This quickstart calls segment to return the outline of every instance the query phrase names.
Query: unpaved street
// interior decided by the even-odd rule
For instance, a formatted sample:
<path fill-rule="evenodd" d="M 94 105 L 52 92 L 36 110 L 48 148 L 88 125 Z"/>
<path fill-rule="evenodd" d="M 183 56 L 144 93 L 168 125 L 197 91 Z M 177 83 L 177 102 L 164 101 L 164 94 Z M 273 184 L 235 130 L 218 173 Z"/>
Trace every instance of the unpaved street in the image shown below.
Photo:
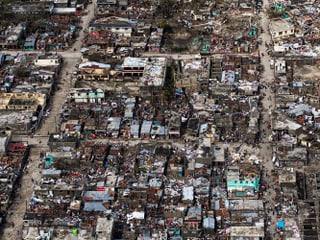
<path fill-rule="evenodd" d="M 274 200 L 276 195 L 275 192 L 276 183 L 275 185 L 276 178 L 272 174 L 272 170 L 274 169 L 274 165 L 272 161 L 272 155 L 273 147 L 268 137 L 271 135 L 271 129 L 268 128 L 268 124 L 271 124 L 271 114 L 275 106 L 274 80 L 274 70 L 270 68 L 270 62 L 271 58 L 266 51 L 267 49 L 265 43 L 271 44 L 271 38 L 269 30 L 269 20 L 266 11 L 269 5 L 267 1 L 264 2 L 264 7 L 260 13 L 261 22 L 261 27 L 263 28 L 263 32 L 261 36 L 262 42 L 259 49 L 261 57 L 261 62 L 264 67 L 264 70 L 261 77 L 261 83 L 266 87 L 262 89 L 262 94 L 265 95 L 262 102 L 263 106 L 262 114 L 263 120 L 261 123 L 260 129 L 263 133 L 262 142 L 260 150 L 260 155 L 263 160 L 263 178 L 262 178 L 268 187 L 264 197 L 266 204 L 265 204 L 267 215 L 271 218 L 270 225 L 267 229 L 267 236 L 269 236 L 273 239 L 280 236 L 276 236 L 276 224 L 277 220 L 276 216 L 273 211 L 275 204 L 276 204 Z"/>

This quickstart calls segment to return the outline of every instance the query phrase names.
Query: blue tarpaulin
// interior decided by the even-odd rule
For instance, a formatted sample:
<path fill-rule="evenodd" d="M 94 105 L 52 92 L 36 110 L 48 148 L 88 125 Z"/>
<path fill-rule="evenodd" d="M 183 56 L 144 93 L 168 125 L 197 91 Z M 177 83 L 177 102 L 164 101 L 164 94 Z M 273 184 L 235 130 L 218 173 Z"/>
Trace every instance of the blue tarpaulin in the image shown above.
<path fill-rule="evenodd" d="M 53 156 L 49 155 L 48 154 L 45 158 L 45 164 L 48 165 L 52 165 L 54 160 Z"/>
<path fill-rule="evenodd" d="M 278 221 L 277 226 L 279 229 L 284 229 L 285 225 L 285 223 L 282 219 L 282 221 Z"/>

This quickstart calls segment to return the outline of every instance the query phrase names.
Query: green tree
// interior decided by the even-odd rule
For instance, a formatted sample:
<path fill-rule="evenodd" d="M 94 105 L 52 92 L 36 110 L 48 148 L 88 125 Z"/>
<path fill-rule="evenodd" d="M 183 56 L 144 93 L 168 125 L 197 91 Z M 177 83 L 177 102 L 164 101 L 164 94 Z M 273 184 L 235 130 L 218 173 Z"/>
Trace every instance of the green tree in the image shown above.
<path fill-rule="evenodd" d="M 173 15 L 175 8 L 173 7 L 176 2 L 173 0 L 159 0 L 160 6 L 159 4 L 160 11 L 163 17 L 167 18 L 171 18 Z"/>
<path fill-rule="evenodd" d="M 15 67 L 14 74 L 15 76 L 19 78 L 29 77 L 30 76 L 30 72 L 29 71 L 26 67 L 20 66 L 16 68 Z"/>

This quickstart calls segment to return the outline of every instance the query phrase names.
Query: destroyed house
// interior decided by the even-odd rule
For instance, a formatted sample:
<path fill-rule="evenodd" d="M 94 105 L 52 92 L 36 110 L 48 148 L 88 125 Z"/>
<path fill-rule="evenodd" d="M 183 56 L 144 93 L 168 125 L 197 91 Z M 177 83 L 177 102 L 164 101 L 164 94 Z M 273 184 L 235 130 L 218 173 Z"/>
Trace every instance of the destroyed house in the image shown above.
<path fill-rule="evenodd" d="M 152 125 L 152 121 L 150 121 L 144 120 L 142 123 L 140 131 L 140 135 L 142 139 L 147 139 L 151 137 L 151 131 Z"/>
<path fill-rule="evenodd" d="M 163 28 L 157 28 L 156 30 L 151 32 L 147 46 L 148 47 L 148 51 L 153 52 L 160 52 L 162 42 L 163 32 Z"/>
<path fill-rule="evenodd" d="M 158 121 L 154 121 L 152 125 L 152 127 L 150 133 L 152 139 L 160 138 L 162 139 L 166 139 L 167 137 L 167 129 L 166 127 L 161 125 Z"/>
<path fill-rule="evenodd" d="M 167 58 L 163 57 L 155 57 L 153 58 L 148 58 L 148 59 L 145 66 L 144 67 L 143 74 L 141 78 L 141 82 L 142 82 L 144 86 L 158 88 L 162 88 L 164 84 L 166 76 L 167 68 Z"/>
<path fill-rule="evenodd" d="M 196 161 L 196 163 L 203 164 L 207 165 L 209 169 L 210 168 L 211 168 L 213 162 L 214 156 L 213 146 L 212 146 L 210 138 L 205 137 L 199 140 L 199 145 L 196 151 L 196 157 L 195 155 Z"/>
<path fill-rule="evenodd" d="M 17 187 L 18 180 L 24 168 L 29 155 L 29 147 L 27 143 L 23 142 L 9 142 L 6 148 L 6 153 L 0 157 L 0 187 L 1 191 L 0 200 L 0 209 L 2 214 L 6 214 L 10 205 L 10 201 L 12 201 L 13 192 Z"/>
<path fill-rule="evenodd" d="M 195 207 L 197 206 L 188 208 L 186 216 L 184 218 L 183 222 L 182 235 L 184 238 L 197 237 L 201 234 L 202 226 L 201 227 L 202 219 L 202 211 L 201 207 Z"/>
<path fill-rule="evenodd" d="M 90 33 L 97 30 L 105 30 L 118 35 L 121 36 L 127 37 L 131 37 L 132 31 L 132 26 L 126 21 L 122 21 L 115 19 L 109 18 L 105 18 L 107 19 L 100 19 L 95 22 L 89 26 L 89 33 Z M 103 21 L 106 20 L 105 22 Z"/>
<path fill-rule="evenodd" d="M 4 30 L 0 31 L 0 49 L 17 49 L 21 47 L 19 41 L 21 40 L 25 33 L 25 24 L 21 23 L 17 24 L 19 25 L 11 25 L 5 28 Z"/>
<path fill-rule="evenodd" d="M 114 189 L 109 188 L 103 191 L 100 190 L 96 191 L 84 191 L 83 194 L 84 208 L 83 210 L 88 212 L 89 211 L 105 211 L 107 210 L 107 206 L 113 202 L 114 198 Z"/>
<path fill-rule="evenodd" d="M 95 230 L 97 238 L 95 239 L 100 240 L 110 240 L 114 239 L 113 233 L 114 235 L 115 227 L 114 218 L 106 217 L 98 217 L 97 220 L 97 222 Z"/>
<path fill-rule="evenodd" d="M 115 118 L 113 118 L 109 119 L 109 122 L 107 128 L 107 135 L 111 137 L 116 138 L 119 136 L 120 132 L 121 125 L 122 123 L 122 119 L 117 117 Z"/>
<path fill-rule="evenodd" d="M 38 80 L 36 81 L 42 83 L 42 85 L 47 84 L 53 84 L 57 77 L 59 73 L 59 69 L 54 67 L 39 67 L 35 69 L 35 70 L 31 72 L 31 77 L 33 77 L 31 82 L 36 89 L 39 88 L 41 86 L 37 87 L 37 86 L 34 80 Z"/>
<path fill-rule="evenodd" d="M 75 149 L 77 148 L 79 144 L 79 140 L 77 136 L 74 136 L 70 134 L 50 134 L 49 141 L 48 139 L 48 144 L 51 150 L 52 150 L 63 147 L 70 147 Z"/>
<path fill-rule="evenodd" d="M 148 204 L 152 204 L 161 205 L 161 201 L 163 193 L 162 185 L 163 183 L 160 178 L 151 178 L 149 181 L 149 187 L 148 200 Z M 149 209 L 149 212 L 153 212 L 155 211 L 150 211 Z"/>
<path fill-rule="evenodd" d="M 170 117 L 168 125 L 168 133 L 170 138 L 179 138 L 181 133 L 181 115 L 179 114 L 174 114 Z"/>
<path fill-rule="evenodd" d="M 250 118 L 248 124 L 248 129 L 246 135 L 246 141 L 249 143 L 255 143 L 258 141 L 259 133 L 258 128 L 259 114 L 258 110 L 254 110 L 250 111 Z"/>
<path fill-rule="evenodd" d="M 81 220 L 76 217 L 70 217 L 70 212 L 73 211 L 73 216 L 78 215 L 76 214 L 80 209 L 80 204 L 79 200 L 83 191 L 84 179 L 82 175 L 77 171 L 65 170 L 57 170 L 50 168 L 42 170 L 42 177 L 40 183 L 36 183 L 33 196 L 30 199 L 30 201 L 26 211 L 27 213 L 24 220 L 28 222 L 33 221 L 32 216 L 37 215 L 42 217 L 40 224 L 58 227 L 68 226 L 71 227 L 78 227 Z M 63 166 L 60 162 L 65 160 L 61 158 L 60 159 L 56 158 L 54 164 L 56 166 L 58 165 Z M 35 225 L 39 227 L 39 224 Z"/>
<path fill-rule="evenodd" d="M 260 180 L 260 172 L 252 167 L 254 166 L 250 164 L 250 168 L 249 165 L 245 168 L 241 168 L 241 173 L 240 171 L 240 167 L 236 166 L 229 166 L 228 169 L 226 177 L 227 177 L 227 189 L 229 196 L 231 199 L 235 198 L 235 199 L 243 197 L 248 197 L 253 198 L 257 197 L 257 192 L 259 188 Z"/>
<path fill-rule="evenodd" d="M 106 158 L 103 164 L 105 168 L 106 167 L 115 167 L 120 166 L 124 164 L 123 151 L 124 150 L 121 144 L 114 144 L 111 146 L 107 146 L 106 152 L 108 153 Z M 107 186 L 114 186 L 114 185 L 116 181 L 117 177 L 111 174 L 110 174 L 107 176 L 106 183 Z"/>
<path fill-rule="evenodd" d="M 23 44 L 23 49 L 27 51 L 34 51 L 36 47 L 36 43 L 37 37 L 35 36 L 28 36 L 25 41 L 24 46 Z"/>
<path fill-rule="evenodd" d="M 130 137 L 135 138 L 139 138 L 140 136 L 140 125 L 139 121 L 135 120 L 132 120 L 130 126 Z"/>
<path fill-rule="evenodd" d="M 225 71 L 222 71 L 221 78 L 221 83 L 225 84 L 234 85 L 236 80 L 236 76 L 235 71 L 231 70 L 226 70 L 228 71 L 223 70 Z"/>
<path fill-rule="evenodd" d="M 38 185 L 34 188 L 34 192 L 36 196 L 40 197 L 45 199 L 48 195 L 52 198 L 59 199 L 68 199 L 73 197 L 78 198 L 81 196 L 84 187 L 82 184 L 84 180 L 80 174 L 76 171 L 73 172 L 64 170 L 62 175 L 62 170 L 57 170 L 49 168 L 42 170 L 42 176 L 41 180 Z M 71 160 L 70 159 L 55 159 L 55 165 L 63 165 L 63 161 Z"/>
<path fill-rule="evenodd" d="M 225 158 L 226 152 L 225 148 L 212 146 L 214 147 L 213 154 L 214 154 L 213 158 L 212 162 L 213 160 L 213 166 L 216 167 L 222 167 L 225 163 Z"/>
<path fill-rule="evenodd" d="M 211 183 L 210 185 L 209 177 L 199 177 L 197 178 L 196 178 L 194 183 L 195 191 L 196 199 L 197 197 L 197 202 L 200 203 L 202 207 L 209 208 L 210 206 L 210 202 L 209 198 L 210 190 Z"/>
<path fill-rule="evenodd" d="M 60 55 L 56 54 L 49 54 L 39 53 L 34 61 L 34 65 L 36 66 L 40 66 L 44 67 L 53 66 L 59 67 L 61 65 L 62 61 L 62 57 Z"/>
<path fill-rule="evenodd" d="M 276 20 L 272 20 L 270 23 L 269 27 L 272 39 L 274 40 L 272 41 L 278 41 L 284 38 L 287 38 L 294 35 L 295 31 L 295 28 L 293 24 L 289 23 L 289 21 L 284 19 L 278 19 Z"/>
<path fill-rule="evenodd" d="M 232 94 L 236 93 L 237 89 L 237 88 L 232 85 L 223 83 L 216 81 L 210 80 L 210 86 L 209 93 L 211 97 L 216 97 L 218 98 L 224 96 L 228 96 Z"/>
<path fill-rule="evenodd" d="M 296 147 L 291 150 L 285 151 L 278 151 L 277 158 L 281 166 L 292 167 L 297 167 L 297 166 L 301 167 L 306 166 L 308 161 L 307 154 L 307 149 L 304 147 Z"/>
<path fill-rule="evenodd" d="M 46 102 L 46 98 L 45 94 L 33 93 L 3 93 L 1 94 L 0 95 L 0 109 L 3 110 L 13 110 L 11 111 L 20 110 L 27 110 L 38 111 L 42 109 L 45 106 Z"/>
<path fill-rule="evenodd" d="M 280 186 L 289 188 L 292 187 L 294 188 L 297 184 L 297 175 L 295 171 L 289 172 L 287 171 L 283 171 L 279 173 L 279 184 Z"/>
<path fill-rule="evenodd" d="M 258 95 L 259 91 L 259 87 L 258 82 L 241 82 L 238 87 L 238 90 L 239 94 L 249 96 Z"/>
<path fill-rule="evenodd" d="M 104 30 L 95 30 L 87 35 L 84 39 L 84 46 L 88 46 L 88 47 L 92 46 L 96 46 L 99 49 L 107 49 L 112 46 L 113 37 L 112 33 L 109 32 Z M 86 50 L 89 52 L 94 50 L 94 48 L 91 48 Z"/>
<path fill-rule="evenodd" d="M 210 61 L 210 75 L 209 75 L 211 79 L 216 79 L 219 83 L 221 79 L 221 74 L 224 69 L 222 67 L 223 63 L 221 62 L 224 61 L 220 58 L 211 58 Z"/>
<path fill-rule="evenodd" d="M 116 11 L 118 6 L 118 1 L 116 0 L 98 0 L 96 4 L 96 8 L 98 16 L 106 16 L 106 15 Z"/>
<path fill-rule="evenodd" d="M 86 80 L 109 80 L 109 74 L 111 66 L 108 64 L 101 63 L 97 62 L 92 62 L 88 61 L 90 62 L 81 63 L 79 66 L 79 72 L 77 76 L 79 78 Z"/>
<path fill-rule="evenodd" d="M 199 132 L 200 122 L 199 118 L 191 118 L 188 120 L 187 129 L 187 133 L 192 136 L 198 136 Z"/>
<path fill-rule="evenodd" d="M 147 203 L 149 190 L 147 187 L 148 186 L 141 186 L 133 187 L 133 186 L 128 190 L 123 190 L 125 191 L 120 190 L 119 193 L 122 193 L 121 197 L 118 200 L 122 203 L 126 204 L 131 209 L 143 209 L 145 208 Z M 126 200 L 128 199 L 132 199 L 130 201 Z"/>
<path fill-rule="evenodd" d="M 68 132 L 70 134 L 76 134 L 74 133 L 80 132 L 81 128 L 81 124 L 80 124 L 79 120 L 69 120 L 67 121 L 62 123 L 60 127 L 60 130 L 64 132 Z"/>
<path fill-rule="evenodd" d="M 92 103 L 101 104 L 103 100 L 104 102 L 105 96 L 105 94 L 103 90 L 102 89 L 82 88 L 74 88 L 76 89 L 71 89 L 67 96 L 68 99 L 70 99 L 70 102 L 81 103 Z"/>
<path fill-rule="evenodd" d="M 36 15 L 49 14 L 53 13 L 54 7 L 54 3 L 52 2 L 22 2 L 18 4 L 13 4 L 11 7 L 14 14 L 21 14 Z"/>
<path fill-rule="evenodd" d="M 8 145 L 11 140 L 12 135 L 11 131 L 2 131 L 4 132 L 0 132 L 0 156 L 4 156 L 6 154 Z"/>
<path fill-rule="evenodd" d="M 0 129 L 5 130 L 10 130 L 14 133 L 21 134 L 25 134 L 30 132 L 37 128 L 38 121 L 39 119 L 34 117 L 34 112 L 32 111 L 3 111 L 0 117 Z"/>
<path fill-rule="evenodd" d="M 5 127 L 4 124 L 6 124 L 6 128 L 12 129 L 16 132 L 25 133 L 38 128 L 39 124 L 44 113 L 43 111 L 45 107 L 46 103 L 46 94 L 26 93 L 2 93 L 0 96 L 0 108 L 3 113 L 1 117 L 0 117 L 3 127 Z"/>
<path fill-rule="evenodd" d="M 123 62 L 122 67 L 122 76 L 125 77 L 140 77 L 143 75 L 144 69 L 148 60 L 147 58 L 140 58 L 126 57 Z"/>
<path fill-rule="evenodd" d="M 294 136 L 296 136 L 302 133 L 302 125 L 290 119 L 284 115 L 277 111 L 275 111 L 274 114 L 274 116 L 272 120 L 272 126 L 274 131 L 283 131 L 285 130 L 290 134 Z"/>
<path fill-rule="evenodd" d="M 265 236 L 263 227 L 255 226 L 231 226 L 229 230 L 230 232 L 229 237 L 230 235 L 230 240 L 251 239 L 258 240 L 264 239 Z"/>
<path fill-rule="evenodd" d="M 265 212 L 262 200 L 256 200 L 247 199 L 243 200 L 230 200 L 229 203 L 229 208 L 231 215 L 231 222 L 233 226 L 250 226 L 255 225 L 264 226 L 264 216 Z"/>
<path fill-rule="evenodd" d="M 181 178 L 184 176 L 185 162 L 185 157 L 180 153 L 173 156 L 172 157 L 169 161 L 167 169 L 167 176 L 174 178 Z"/>

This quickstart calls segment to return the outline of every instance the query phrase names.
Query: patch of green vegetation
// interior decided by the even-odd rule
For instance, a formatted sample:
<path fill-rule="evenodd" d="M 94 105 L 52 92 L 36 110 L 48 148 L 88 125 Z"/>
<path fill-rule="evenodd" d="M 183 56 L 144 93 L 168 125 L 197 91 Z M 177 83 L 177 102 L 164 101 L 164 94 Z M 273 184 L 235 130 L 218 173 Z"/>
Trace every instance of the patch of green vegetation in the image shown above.
<path fill-rule="evenodd" d="M 189 50 L 188 49 L 188 47 L 186 46 L 173 46 L 171 49 L 172 52 L 176 52 L 179 53 L 185 51 Z"/>
<path fill-rule="evenodd" d="M 18 67 L 14 70 L 15 76 L 17 76 L 19 78 L 29 77 L 30 75 L 29 69 L 28 69 L 25 67 Z"/>
<path fill-rule="evenodd" d="M 3 6 L 8 4 L 18 2 L 17 0 L 0 0 L 0 5 L 4 5 Z"/>

